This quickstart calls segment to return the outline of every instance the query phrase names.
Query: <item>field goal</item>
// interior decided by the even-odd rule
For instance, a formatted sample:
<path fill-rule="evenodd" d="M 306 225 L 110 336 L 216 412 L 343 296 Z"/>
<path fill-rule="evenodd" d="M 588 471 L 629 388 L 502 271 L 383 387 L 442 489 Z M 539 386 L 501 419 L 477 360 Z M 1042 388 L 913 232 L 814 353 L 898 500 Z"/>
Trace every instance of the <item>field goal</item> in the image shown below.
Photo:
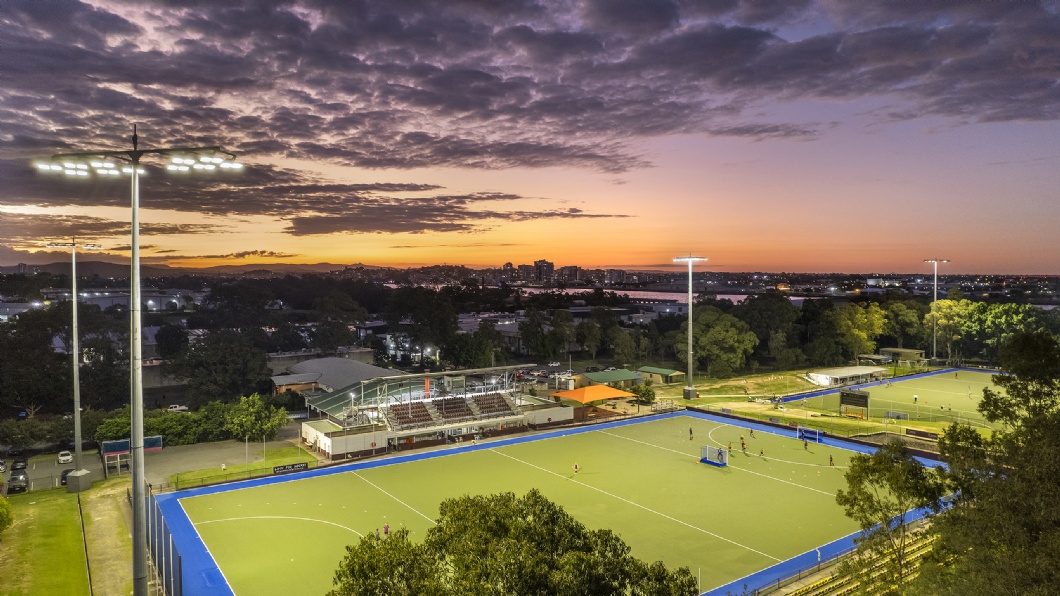
<path fill-rule="evenodd" d="M 842 389 L 840 392 L 840 415 L 853 418 L 866 419 L 869 417 L 869 392 L 852 389 Z"/>
<path fill-rule="evenodd" d="M 123 468 L 128 470 L 130 463 L 131 443 L 129 439 L 111 441 L 101 441 L 100 455 L 104 464 L 104 474 L 107 478 L 112 471 L 118 475 L 122 473 Z M 145 452 L 161 450 L 163 446 L 162 436 L 158 435 L 143 438 Z"/>
<path fill-rule="evenodd" d="M 822 432 L 818 429 L 814 429 L 812 428 L 799 426 L 797 429 L 797 436 L 799 440 L 810 441 L 820 443 L 822 438 Z"/>
<path fill-rule="evenodd" d="M 728 462 L 728 450 L 709 446 L 705 446 L 701 448 L 701 457 L 700 462 L 716 466 L 723 467 L 727 466 Z"/>

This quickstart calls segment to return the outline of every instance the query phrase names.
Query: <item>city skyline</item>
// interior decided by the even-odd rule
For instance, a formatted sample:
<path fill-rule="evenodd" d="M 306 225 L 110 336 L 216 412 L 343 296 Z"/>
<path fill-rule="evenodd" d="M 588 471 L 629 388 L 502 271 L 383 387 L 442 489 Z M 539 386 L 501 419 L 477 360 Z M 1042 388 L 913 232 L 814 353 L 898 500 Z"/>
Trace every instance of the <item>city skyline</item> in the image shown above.
<path fill-rule="evenodd" d="M 44 245 L 75 236 L 104 245 L 102 260 L 120 260 L 128 254 L 128 188 L 125 179 L 74 181 L 37 175 L 32 159 L 78 150 L 128 148 L 134 122 L 143 147 L 217 143 L 236 153 L 248 167 L 239 177 L 179 178 L 151 166 L 142 185 L 143 263 L 184 267 L 263 263 L 336 263 L 401 267 L 448 263 L 480 268 L 547 258 L 558 266 L 675 271 L 674 257 L 692 252 L 710 258 L 696 270 L 822 272 L 930 272 L 929 258 L 950 258 L 939 274 L 1060 274 L 1060 163 L 1060 16 L 1054 3 L 865 6 L 826 2 L 695 3 L 654 1 L 523 2 L 504 6 L 471 1 L 439 5 L 310 1 L 205 5 L 100 2 L 8 2 L 0 14 L 5 84 L 0 93 L 0 264 L 60 262 Z"/>

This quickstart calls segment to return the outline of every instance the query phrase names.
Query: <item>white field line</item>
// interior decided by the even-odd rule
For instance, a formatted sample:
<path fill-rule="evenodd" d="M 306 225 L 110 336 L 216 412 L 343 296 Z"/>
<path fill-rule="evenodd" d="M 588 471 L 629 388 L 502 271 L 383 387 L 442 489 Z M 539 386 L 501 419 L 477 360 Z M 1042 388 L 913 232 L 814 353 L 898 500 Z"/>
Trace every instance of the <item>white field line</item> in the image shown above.
<path fill-rule="evenodd" d="M 692 529 L 760 555 L 778 562 L 782 560 L 737 542 L 668 515 L 624 498 L 599 488 L 592 486 L 539 466 L 493 449 L 489 451 L 550 474 L 570 481 L 608 496 Z"/>
<path fill-rule="evenodd" d="M 779 478 L 757 472 L 737 466 L 733 466 L 730 462 L 727 467 L 787 484 L 833 497 L 834 493 L 829 492 L 803 485 L 790 481 L 785 481 Z M 637 443 L 694 458 L 699 459 L 698 456 L 686 453 L 632 438 L 619 435 L 604 431 L 597 431 L 605 434 Z M 786 461 L 774 459 L 770 461 Z"/>
<path fill-rule="evenodd" d="M 435 521 L 410 505 L 399 499 L 390 493 L 365 478 L 356 472 L 349 472 L 352 474 L 381 492 L 430 522 L 432 525 L 436 525 Z"/>
<path fill-rule="evenodd" d="M 220 519 L 202 521 L 192 524 L 196 526 L 220 522 L 260 519 L 282 519 L 317 522 L 334 526 L 347 530 L 354 533 L 363 538 L 364 535 L 353 529 L 334 522 L 318 519 L 302 517 L 286 516 L 249 516 L 245 517 L 240 517 Z"/>

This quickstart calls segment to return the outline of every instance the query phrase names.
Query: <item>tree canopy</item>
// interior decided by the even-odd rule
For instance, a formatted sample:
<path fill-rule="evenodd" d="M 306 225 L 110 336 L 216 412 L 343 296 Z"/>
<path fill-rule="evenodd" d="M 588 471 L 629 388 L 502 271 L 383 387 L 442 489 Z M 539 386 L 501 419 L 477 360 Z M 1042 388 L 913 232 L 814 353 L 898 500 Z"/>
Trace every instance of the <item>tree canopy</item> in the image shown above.
<path fill-rule="evenodd" d="M 490 595 L 505 596 L 586 595 L 679 596 L 697 594 L 696 580 L 687 568 L 668 570 L 660 563 L 648 565 L 631 556 L 629 547 L 610 530 L 589 530 L 534 488 L 521 498 L 511 493 L 453 498 L 442 502 L 436 526 L 429 528 L 423 544 L 412 543 L 406 530 L 400 529 L 387 538 L 363 537 L 358 545 L 350 546 L 334 577 L 333 596 L 374 595 Z"/>

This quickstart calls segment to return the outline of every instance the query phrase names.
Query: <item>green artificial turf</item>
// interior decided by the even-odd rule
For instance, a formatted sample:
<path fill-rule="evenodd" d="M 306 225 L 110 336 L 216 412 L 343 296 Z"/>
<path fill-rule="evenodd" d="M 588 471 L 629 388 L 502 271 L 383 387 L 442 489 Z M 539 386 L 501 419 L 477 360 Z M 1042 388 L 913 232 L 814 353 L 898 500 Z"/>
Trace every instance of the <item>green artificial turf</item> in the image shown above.
<path fill-rule="evenodd" d="M 988 387 L 998 391 L 992 384 L 993 374 L 969 371 L 958 371 L 910 379 L 902 379 L 869 385 L 863 389 L 870 394 L 870 414 L 873 419 L 884 417 L 888 411 L 903 412 L 909 415 L 908 422 L 902 420 L 901 424 L 928 426 L 941 430 L 953 422 L 967 423 L 980 428 L 991 426 L 976 409 L 983 396 L 983 389 Z M 838 395 L 806 399 L 806 406 L 815 409 L 831 410 L 834 414 L 838 409 Z M 796 401 L 791 406 L 800 406 L 802 402 Z M 914 404 L 914 394 L 917 398 Z"/>
<path fill-rule="evenodd" d="M 306 462 L 313 468 L 316 463 L 316 458 L 299 447 L 292 446 L 265 450 L 265 459 L 251 462 L 247 464 L 236 464 L 226 467 L 225 471 L 220 471 L 217 467 L 188 471 L 170 475 L 169 484 L 175 489 L 183 489 L 241 479 L 271 475 L 275 466 Z"/>
<path fill-rule="evenodd" d="M 845 485 L 842 472 L 853 452 L 799 441 L 760 431 L 753 440 L 746 429 L 684 416 L 477 451 L 463 447 L 449 456 L 181 499 L 182 505 L 236 594 L 277 593 L 320 593 L 326 591 L 347 545 L 385 525 L 408 528 L 420 540 L 437 517 L 440 501 L 465 494 L 485 494 L 509 491 L 521 494 L 534 487 L 591 528 L 609 528 L 617 532 L 641 559 L 688 567 L 701 576 L 704 590 L 732 581 L 858 530 L 835 503 L 835 491 Z M 727 469 L 699 463 L 701 445 L 728 446 L 731 441 L 735 452 Z M 747 454 L 740 453 L 740 435 L 748 442 Z M 837 467 L 827 465 L 831 454 Z"/>

